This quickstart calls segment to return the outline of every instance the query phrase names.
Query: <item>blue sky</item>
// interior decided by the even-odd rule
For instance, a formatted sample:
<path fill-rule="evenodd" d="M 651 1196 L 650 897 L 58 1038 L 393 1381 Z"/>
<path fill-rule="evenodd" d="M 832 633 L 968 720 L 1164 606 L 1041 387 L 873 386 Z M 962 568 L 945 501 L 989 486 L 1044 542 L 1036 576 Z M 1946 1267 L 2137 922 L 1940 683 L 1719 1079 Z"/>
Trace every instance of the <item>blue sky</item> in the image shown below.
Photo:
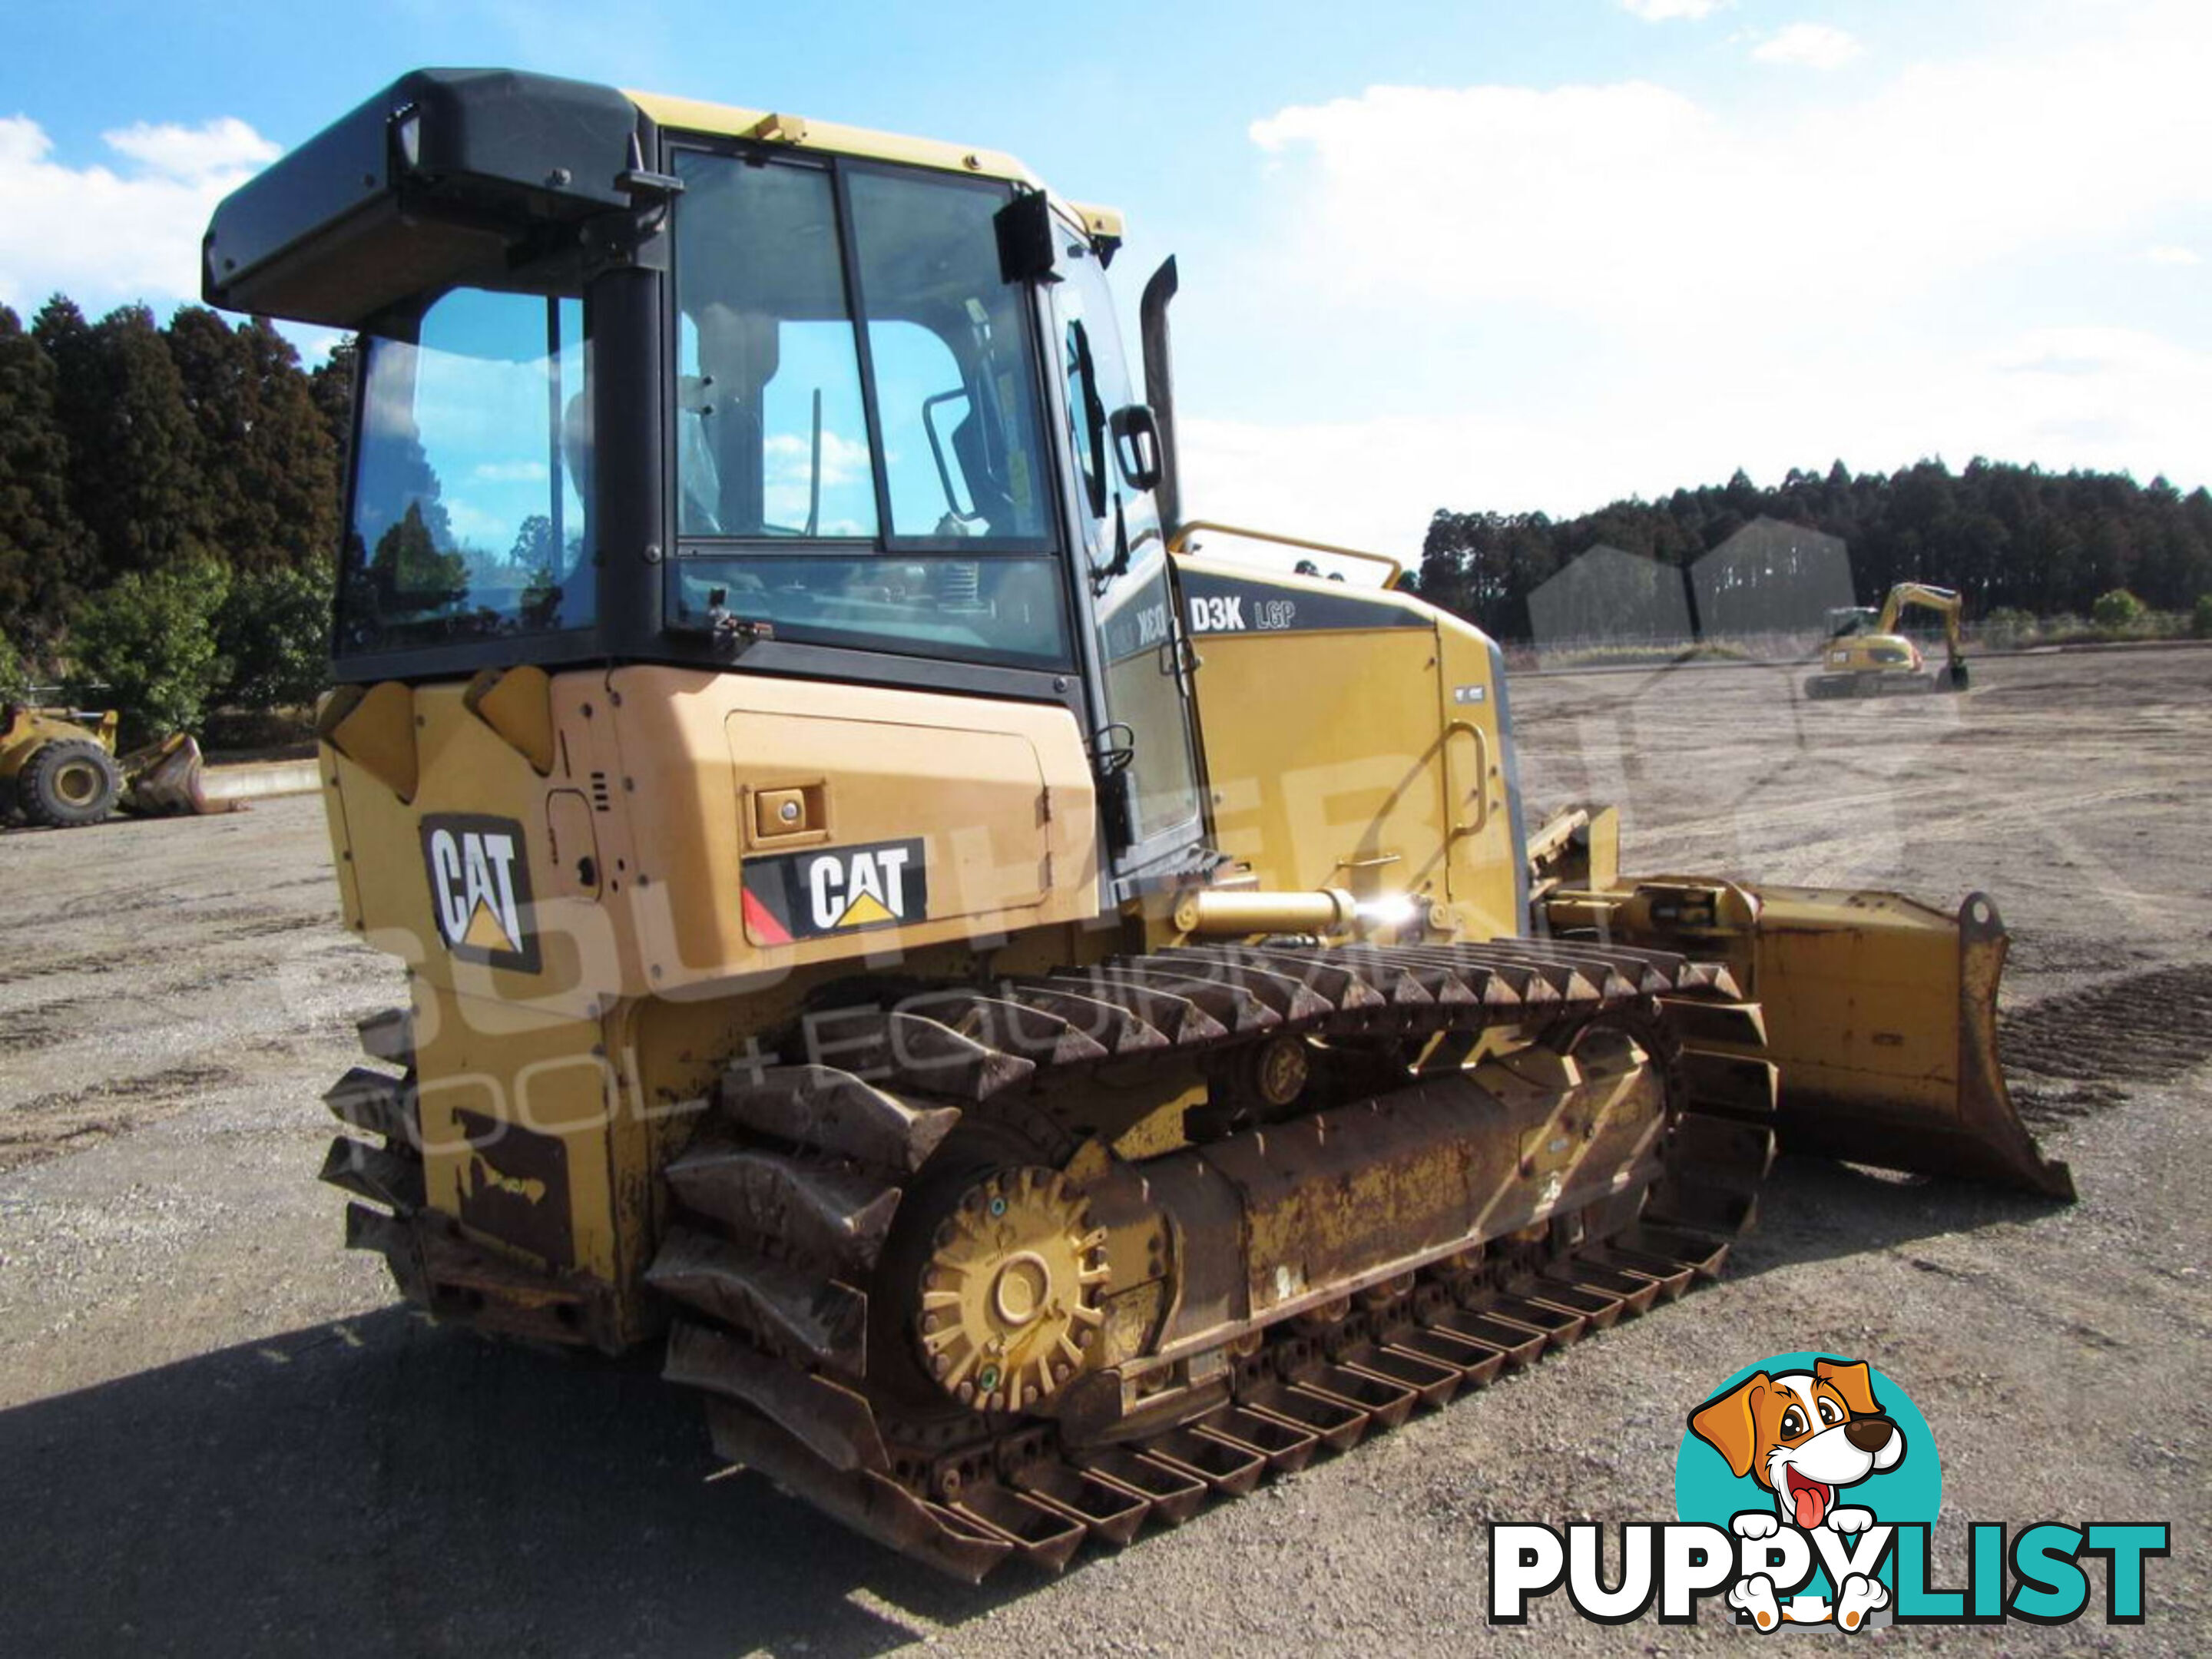
<path fill-rule="evenodd" d="M 1194 509 L 1410 553 L 1437 506 L 1577 512 L 1616 495 L 1832 461 L 1887 469 L 1933 453 L 2106 466 L 2212 483 L 2212 9 L 2191 0 L 1962 0 L 1950 5 L 1806 0 L 1486 0 L 1000 9 L 847 4 L 526 5 L 509 0 L 362 4 L 340 14 L 251 1 L 216 10 L 83 0 L 19 17 L 0 69 L 0 299 L 26 310 L 61 286 L 94 309 L 138 296 L 164 310 L 190 293 L 197 228 L 222 190 L 411 65 L 499 63 L 1011 149 L 1068 195 L 1127 210 L 1123 306 L 1164 253 L 1182 258 L 1178 351 Z"/>

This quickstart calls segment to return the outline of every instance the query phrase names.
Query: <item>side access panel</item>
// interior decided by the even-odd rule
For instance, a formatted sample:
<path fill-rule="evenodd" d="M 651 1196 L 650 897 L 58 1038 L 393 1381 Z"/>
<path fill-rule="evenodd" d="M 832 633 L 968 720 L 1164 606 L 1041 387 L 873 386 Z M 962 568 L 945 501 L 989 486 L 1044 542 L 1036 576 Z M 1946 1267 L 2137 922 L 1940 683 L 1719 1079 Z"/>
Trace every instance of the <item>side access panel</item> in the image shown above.
<path fill-rule="evenodd" d="M 1460 932 L 1474 938 L 1521 932 L 1509 732 L 1488 640 L 1407 594 L 1187 558 L 1178 564 L 1186 618 L 1200 664 L 1194 682 L 1218 845 L 1269 890 L 1342 887 L 1361 898 L 1401 895 L 1457 910 Z"/>

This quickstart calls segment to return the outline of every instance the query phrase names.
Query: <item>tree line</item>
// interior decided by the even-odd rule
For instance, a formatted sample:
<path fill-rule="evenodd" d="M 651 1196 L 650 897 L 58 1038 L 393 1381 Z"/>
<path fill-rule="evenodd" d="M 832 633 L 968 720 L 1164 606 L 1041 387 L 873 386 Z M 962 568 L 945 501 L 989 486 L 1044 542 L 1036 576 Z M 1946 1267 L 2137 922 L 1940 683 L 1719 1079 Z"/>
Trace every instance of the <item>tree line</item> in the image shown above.
<path fill-rule="evenodd" d="M 264 708 L 308 702 L 324 684 L 354 362 L 350 343 L 312 368 L 265 319 L 233 323 L 203 306 L 180 307 L 164 326 L 145 306 L 122 306 L 95 321 L 57 295 L 29 322 L 0 304 L 0 696 L 32 678 L 103 684 L 143 736 L 194 727 L 214 705 Z M 1644 618 L 1681 613 L 1708 633 L 1775 611 L 1761 600 L 1823 570 L 1831 601 L 1875 605 L 1895 581 L 1911 579 L 1960 589 L 1971 616 L 2089 614 L 2101 595 L 2124 589 L 2156 611 L 2183 611 L 2212 592 L 2212 494 L 2094 471 L 2059 473 L 1977 459 L 1959 473 L 1929 459 L 1889 474 L 1791 471 L 1777 488 L 1759 489 L 1741 470 L 1725 484 L 1615 502 L 1581 517 L 1437 510 L 1430 526 L 1415 585 L 1420 593 L 1509 641 L 1532 637 L 1532 599 L 1596 549 L 1613 550 L 1610 598 Z"/>
<path fill-rule="evenodd" d="M 326 679 L 328 631 L 354 354 L 349 343 L 310 370 L 290 343 L 263 319 L 234 324 L 203 306 L 180 307 L 165 326 L 142 304 L 120 307 L 95 321 L 58 294 L 29 322 L 0 305 L 0 678 L 101 685 L 144 737 L 195 726 L 216 703 L 261 708 L 311 702 Z"/>
<path fill-rule="evenodd" d="M 1852 474 L 1839 459 L 1826 472 L 1791 471 L 1779 486 L 1762 489 L 1740 471 L 1724 485 L 1678 490 L 1659 500 L 1625 499 L 1580 517 L 1439 510 L 1431 520 L 1415 586 L 1423 596 L 1472 620 L 1495 637 L 1513 641 L 1532 638 L 1532 596 L 1594 549 L 1607 548 L 1696 575 L 1688 597 L 1710 586 L 1711 555 L 1727 549 L 1726 588 L 1737 614 L 1754 614 L 1758 587 L 1803 580 L 1807 535 L 1837 538 L 1845 604 L 1878 605 L 1894 582 L 1914 580 L 1960 590 L 1970 618 L 2006 611 L 2042 617 L 2089 614 L 2100 595 L 2125 589 L 2154 611 L 2185 612 L 2212 590 L 2212 495 L 2201 486 L 2185 495 L 2160 477 L 2142 486 L 2124 473 L 2054 471 L 1976 459 L 1957 474 L 1936 459 L 1889 473 Z"/>

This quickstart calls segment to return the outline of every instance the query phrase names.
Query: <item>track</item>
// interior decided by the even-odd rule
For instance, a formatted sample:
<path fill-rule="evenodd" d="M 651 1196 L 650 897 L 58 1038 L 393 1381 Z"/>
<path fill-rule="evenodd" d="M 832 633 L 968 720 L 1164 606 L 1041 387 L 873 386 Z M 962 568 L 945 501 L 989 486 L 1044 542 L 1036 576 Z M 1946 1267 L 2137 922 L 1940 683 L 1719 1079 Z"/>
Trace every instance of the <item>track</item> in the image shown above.
<path fill-rule="evenodd" d="M 835 1009 L 807 1022 L 803 1052 L 840 1062 L 733 1066 L 695 1139 L 666 1171 L 678 1207 L 647 1280 L 676 1305 L 665 1374 L 704 1395 L 717 1452 L 761 1470 L 861 1531 L 960 1577 L 976 1580 L 1011 1556 L 1057 1571 L 1088 1539 L 1111 1547 L 1358 1442 L 1710 1279 L 1752 1215 L 1772 1148 L 1771 1067 L 1695 1048 L 1698 1034 L 1756 1025 L 1724 968 L 1661 952 L 1519 939 L 1477 946 L 1175 950 L 1045 978 L 924 992 L 890 1008 Z M 1212 1386 L 1173 1390 L 1171 1403 L 1086 1430 L 1024 1410 L 1020 1380 L 963 1388 L 973 1410 L 904 1411 L 870 1365 L 870 1342 L 895 1348 L 905 1333 L 870 1302 L 902 1200 L 981 1134 L 1022 1161 L 1065 1170 L 1085 1138 L 1050 1109 L 1063 1085 L 1079 1074 L 1201 1062 L 1218 1075 L 1255 1045 L 1283 1036 L 1429 1056 L 1428 1066 L 1454 1070 L 1480 1034 L 1498 1026 L 1574 1034 L 1592 1026 L 1637 1029 L 1661 1055 L 1673 1111 L 1665 1172 L 1636 1213 L 1636 1195 L 1498 1240 L 1410 1251 L 1316 1314 L 1279 1320 L 1229 1349 L 1183 1358 L 1177 1376 L 1211 1376 Z M 340 1137 L 323 1176 L 390 1212 L 351 1206 L 348 1241 L 386 1253 L 405 1293 L 448 1316 L 467 1313 L 422 1278 L 422 1169 L 411 1139 L 411 1080 L 361 1069 L 331 1094 L 332 1110 L 386 1146 Z M 1400 1083 L 1297 1120 L 1319 1139 L 1420 1087 L 1400 1064 Z M 406 1020 L 395 1012 L 363 1026 L 372 1056 L 408 1066 Z M 1082 1364 L 1073 1340 L 1030 1383 L 1031 1403 Z M 1035 1198 L 1080 1206 L 1081 1180 L 1052 1177 Z M 1103 1279 L 1103 1230 L 1079 1243 Z"/>
<path fill-rule="evenodd" d="M 113 1648 L 124 1622 L 183 1650 L 307 1649 L 344 1659 L 433 1647 L 659 1651 L 758 1649 L 1021 1659 L 1088 1642 L 1165 1651 L 1423 1650 L 1484 1622 L 1484 1526 L 1494 1519 L 1668 1514 L 1681 1417 L 1738 1365 L 1826 1337 L 1897 1376 L 1928 1417 L 1945 1459 L 1970 1456 L 1982 1516 L 2030 1516 L 2059 1491 L 2074 1516 L 2130 1512 L 2211 1526 L 2212 1416 L 2192 1411 L 2211 1315 L 2212 1071 L 2146 1082 L 2070 1068 L 2012 1078 L 2014 1095 L 2096 1084 L 2118 1103 L 2037 1128 L 2090 1200 L 2068 1213 L 1955 1182 L 1900 1183 L 1817 1159 L 1781 1158 L 1719 1285 L 1376 1440 L 1111 1556 L 1083 1551 L 1057 1579 L 1009 1565 L 971 1594 L 778 1496 L 761 1475 L 716 1481 L 695 1405 L 632 1368 L 573 1364 L 406 1316 L 379 1260 L 337 1249 L 343 1199 L 310 1181 L 336 1126 L 312 1100 L 353 1062 L 353 1019 L 406 999 L 403 966 L 355 942 L 337 922 L 320 802 L 303 798 L 232 817 L 0 835 L 0 880 L 34 897 L 0 964 L 0 1007 L 104 993 L 77 1042 L 0 1060 L 0 1091 L 18 1130 L 40 1129 L 32 1101 L 192 1065 L 230 1065 L 238 1082 L 106 1109 L 106 1130 L 0 1175 L 0 1366 L 17 1544 L 0 1577 L 14 1649 L 52 1654 Z M 1954 895 L 1989 888 L 2014 935 L 2003 985 L 2007 1024 L 2039 1001 L 2212 956 L 2212 883 L 2200 879 L 2203 756 L 2212 746 L 2212 647 L 1991 659 L 1970 697 L 1815 705 L 1808 748 L 1779 755 L 1778 676 L 1752 669 L 1529 679 L 1513 696 L 1533 796 L 1625 800 L 1632 862 Z M 2151 1643 L 2185 1646 L 2212 1603 L 2212 1554 L 2185 1550 L 2152 1567 Z M 1774 827 L 1764 808 L 1832 797 L 1838 775 L 1856 792 L 1903 783 L 1884 849 L 1828 810 Z M 325 927 L 204 947 L 205 912 L 251 899 Z M 1521 1635 L 1529 1657 L 1589 1652 L 1599 1638 L 1554 1595 Z M 1561 711 L 1619 684 L 1640 685 L 1624 764 L 1606 717 Z M 1741 1654 L 1742 1632 L 1711 1615 L 1663 1637 L 1670 1650 Z M 233 969 L 269 957 L 259 981 L 172 998 L 180 963 Z M 1949 1644 L 1977 1654 L 2022 1640 L 2021 1626 L 1960 1630 Z M 1735 801 L 1749 828 L 1721 819 L 1685 845 L 1675 830 Z M 131 1561 L 88 1594 L 73 1562 Z"/>

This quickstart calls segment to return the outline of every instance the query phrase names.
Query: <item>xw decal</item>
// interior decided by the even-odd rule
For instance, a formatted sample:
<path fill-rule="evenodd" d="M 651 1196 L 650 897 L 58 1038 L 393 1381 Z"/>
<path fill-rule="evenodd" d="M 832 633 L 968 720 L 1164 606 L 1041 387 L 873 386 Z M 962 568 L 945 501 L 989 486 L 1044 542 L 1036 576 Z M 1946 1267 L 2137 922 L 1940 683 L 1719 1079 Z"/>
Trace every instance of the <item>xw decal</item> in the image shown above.
<path fill-rule="evenodd" d="M 922 840 L 913 839 L 808 851 L 750 860 L 744 864 L 743 903 L 747 932 L 757 944 L 774 945 L 920 921 L 927 915 L 927 880 Z"/>
<path fill-rule="evenodd" d="M 538 940 L 533 932 L 526 846 L 521 825 L 514 820 L 471 815 L 434 815 L 424 818 L 420 828 L 433 911 L 441 937 L 455 957 L 523 972 L 537 973 L 542 967 Z"/>

